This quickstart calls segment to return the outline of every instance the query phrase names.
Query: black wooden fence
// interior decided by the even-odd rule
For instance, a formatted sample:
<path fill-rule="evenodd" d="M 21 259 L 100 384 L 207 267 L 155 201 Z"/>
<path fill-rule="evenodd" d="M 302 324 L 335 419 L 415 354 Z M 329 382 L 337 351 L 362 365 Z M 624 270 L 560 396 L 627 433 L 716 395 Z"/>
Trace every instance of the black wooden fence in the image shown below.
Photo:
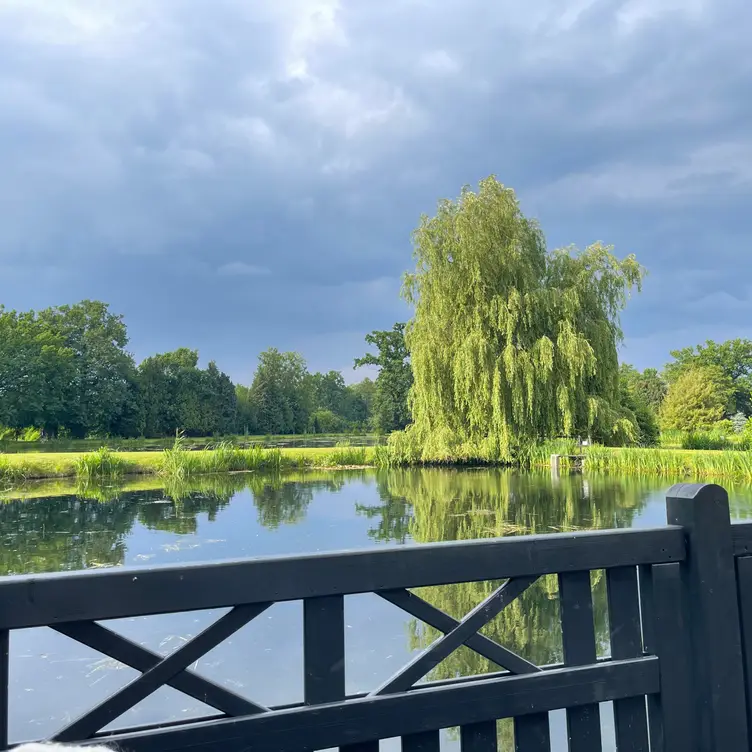
<path fill-rule="evenodd" d="M 439 730 L 459 726 L 462 752 L 491 752 L 497 748 L 496 719 L 513 718 L 516 750 L 542 752 L 550 749 L 549 711 L 565 708 L 570 751 L 586 752 L 601 750 L 600 703 L 612 701 L 618 752 L 747 752 L 752 703 L 752 523 L 730 525 L 727 493 L 720 486 L 681 484 L 672 488 L 667 499 L 667 527 L 584 532 L 208 564 L 0 578 L 0 750 L 8 746 L 9 633 L 16 629 L 48 627 L 141 672 L 139 677 L 52 736 L 58 742 L 109 743 L 131 752 L 280 752 L 341 747 L 347 752 L 374 752 L 382 739 L 400 737 L 404 752 L 439 752 Z M 277 602 L 299 600 L 304 604 L 304 705 L 268 708 L 190 671 L 191 664 Z M 344 595 L 374 592 L 444 635 L 369 695 L 345 695 Z M 539 667 L 477 632 L 542 575 L 558 575 L 564 664 Z M 166 658 L 121 636 L 101 623 L 116 618 L 231 607 L 231 611 Z M 162 686 L 170 686 L 218 710 L 211 718 L 106 734 L 100 730 Z M 459 622 L 420 598 L 407 588 L 501 579 L 503 585 Z M 499 665 L 499 673 L 439 682 L 416 683 L 462 644 Z M 590 571 L 606 571 L 611 654 L 607 660 L 596 657 Z"/>

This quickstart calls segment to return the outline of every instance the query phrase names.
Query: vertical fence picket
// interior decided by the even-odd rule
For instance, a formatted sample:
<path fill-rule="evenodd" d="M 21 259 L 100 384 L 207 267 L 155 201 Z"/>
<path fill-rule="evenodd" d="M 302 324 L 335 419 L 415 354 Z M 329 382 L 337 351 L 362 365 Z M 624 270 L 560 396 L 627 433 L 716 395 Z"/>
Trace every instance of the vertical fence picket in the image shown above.
<path fill-rule="evenodd" d="M 8 737 L 9 717 L 9 649 L 10 645 L 9 630 L 0 630 L 0 750 L 7 749 L 9 741 Z"/>
<path fill-rule="evenodd" d="M 578 571 L 559 575 L 559 591 L 564 661 L 567 665 L 582 665 L 595 663 L 597 658 L 594 627 L 590 573 L 586 571 Z M 570 752 L 602 752 L 602 746 L 599 705 L 592 704 L 566 710 Z"/>
<path fill-rule="evenodd" d="M 747 710 L 748 728 L 752 730 L 752 556 L 743 556 L 736 559 L 737 591 L 740 612 L 743 661 L 745 677 Z"/>
<path fill-rule="evenodd" d="M 440 733 L 437 729 L 436 731 L 431 731 L 403 736 L 401 742 L 402 752 L 440 752 Z"/>
<path fill-rule="evenodd" d="M 548 713 L 537 713 L 514 718 L 514 725 L 515 752 L 550 752 L 550 726 Z"/>
<path fill-rule="evenodd" d="M 338 701 L 345 698 L 345 647 L 344 624 L 344 596 L 317 597 L 304 600 L 304 699 L 307 704 L 319 704 Z"/>
<path fill-rule="evenodd" d="M 307 704 L 319 704 L 338 701 L 345 699 L 345 645 L 344 622 L 344 597 L 339 595 L 305 599 L 304 604 L 304 697 Z M 340 747 L 343 752 L 378 752 L 380 742 L 376 741 Z"/>
<path fill-rule="evenodd" d="M 651 749 L 655 752 L 692 752 L 699 749 L 692 686 L 693 678 L 687 606 L 683 589 L 680 564 L 655 565 L 653 575 L 656 608 L 655 615 L 655 653 L 660 659 L 661 693 L 650 698 L 651 724 Z"/>
<path fill-rule="evenodd" d="M 667 493 L 667 517 L 668 523 L 683 526 L 687 541 L 687 557 L 681 566 L 682 581 L 688 597 L 688 618 L 694 674 L 695 705 L 699 724 L 699 748 L 727 752 L 749 752 L 739 609 L 727 491 L 714 484 L 682 484 L 674 485 Z"/>
<path fill-rule="evenodd" d="M 641 625 L 637 573 L 636 567 L 620 567 L 607 570 L 607 593 L 610 633 L 611 657 L 616 660 L 640 657 L 642 653 Z M 613 705 L 616 742 L 618 752 L 648 752 L 649 748 L 645 697 L 634 697 L 615 701 Z"/>
<path fill-rule="evenodd" d="M 495 720 L 478 723 L 460 727 L 461 747 L 461 752 L 497 752 L 497 725 Z"/>

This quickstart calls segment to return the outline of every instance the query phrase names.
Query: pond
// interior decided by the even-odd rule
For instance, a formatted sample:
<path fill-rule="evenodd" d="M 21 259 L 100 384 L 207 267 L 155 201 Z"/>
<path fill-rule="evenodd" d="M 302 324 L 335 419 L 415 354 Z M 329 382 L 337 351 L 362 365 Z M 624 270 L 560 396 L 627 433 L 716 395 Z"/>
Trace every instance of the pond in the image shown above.
<path fill-rule="evenodd" d="M 201 480 L 197 486 L 136 490 L 82 488 L 64 495 L 30 498 L 44 490 L 24 489 L 25 499 L 6 499 L 0 506 L 0 573 L 5 574 L 77 570 L 98 567 L 155 565 L 390 545 L 418 545 L 428 542 L 597 528 L 648 526 L 665 524 L 664 495 L 670 483 L 657 479 L 519 473 L 508 471 L 409 470 L 325 473 L 264 478 L 247 474 Z M 10 734 L 13 741 L 44 737 L 81 714 L 139 674 L 48 629 L 15 631 L 11 637 Z M 191 667 L 198 673 L 267 706 L 302 701 L 302 607 L 300 603 L 277 604 Z M 373 690 L 439 635 L 373 594 L 346 597 L 347 692 Z M 485 634 L 540 666 L 562 660 L 556 578 L 542 578 L 484 629 Z M 160 654 L 169 654 L 225 611 L 213 611 L 112 621 L 108 627 Z M 109 729 L 209 715 L 212 710 L 172 689 L 161 689 L 116 721 Z M 493 582 L 421 589 L 420 596 L 459 619 L 492 591 Z M 434 669 L 429 680 L 496 671 L 494 664 L 463 647 Z M 609 647 L 604 577 L 593 574 L 594 617 L 599 655 L 608 655 Z M 746 518 L 752 511 L 752 487 L 729 488 L 734 518 Z M 553 749 L 566 749 L 566 730 L 563 712 L 551 715 Z M 614 749 L 611 707 L 601 707 L 605 750 Z M 511 742 L 511 724 L 499 723 L 500 749 Z M 456 746 L 458 736 L 449 729 L 442 738 L 444 749 Z"/>

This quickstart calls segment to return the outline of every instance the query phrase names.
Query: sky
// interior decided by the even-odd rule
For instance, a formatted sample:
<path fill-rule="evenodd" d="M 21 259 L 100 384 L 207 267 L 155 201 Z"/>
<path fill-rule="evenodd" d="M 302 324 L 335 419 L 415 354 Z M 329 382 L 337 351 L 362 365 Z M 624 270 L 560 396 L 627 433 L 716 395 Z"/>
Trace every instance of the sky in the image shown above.
<path fill-rule="evenodd" d="M 23 310 L 99 298 L 125 317 L 135 358 L 184 346 L 199 349 L 203 363 L 213 358 L 235 381 L 250 383 L 258 353 L 269 346 L 302 352 L 312 370 L 341 369 L 348 382 L 360 377 L 351 363 L 366 350 L 364 335 L 410 317 L 400 297 L 401 275 L 413 265 L 411 235 L 421 215 L 492 173 L 516 191 L 525 214 L 538 218 L 551 248 L 603 241 L 620 257 L 633 252 L 649 272 L 642 293 L 631 300 L 622 318 L 625 360 L 641 368 L 665 364 L 670 350 L 712 339 L 752 336 L 752 56 L 749 52 L 752 4 L 747 0 L 284 0 L 0 0 L 0 303 Z"/>

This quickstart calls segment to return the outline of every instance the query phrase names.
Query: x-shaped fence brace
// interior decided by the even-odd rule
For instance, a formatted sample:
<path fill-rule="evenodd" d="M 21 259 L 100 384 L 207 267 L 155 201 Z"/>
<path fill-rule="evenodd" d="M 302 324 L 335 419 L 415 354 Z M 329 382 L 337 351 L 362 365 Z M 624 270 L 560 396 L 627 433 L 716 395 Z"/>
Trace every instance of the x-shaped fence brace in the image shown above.
<path fill-rule="evenodd" d="M 509 579 L 459 621 L 431 605 L 414 594 L 404 589 L 378 592 L 380 596 L 445 634 L 369 695 L 374 696 L 406 691 L 454 651 L 464 644 L 514 674 L 530 673 L 540 671 L 538 667 L 486 637 L 478 634 L 479 630 L 495 617 L 508 605 L 532 585 L 539 577 L 532 576 Z"/>
<path fill-rule="evenodd" d="M 142 672 L 142 675 L 84 715 L 77 719 L 54 735 L 53 741 L 66 742 L 90 738 L 106 725 L 163 686 L 171 686 L 232 716 L 262 713 L 270 711 L 185 669 L 274 604 L 270 603 L 237 606 L 180 648 L 164 658 L 93 622 L 85 622 L 53 626 L 57 631 Z"/>
<path fill-rule="evenodd" d="M 165 685 L 173 688 L 233 718 L 270 712 L 269 708 L 251 701 L 188 670 L 189 666 L 273 605 L 269 602 L 235 607 L 180 648 L 166 657 L 154 653 L 94 621 L 52 625 L 54 630 L 142 673 L 139 677 L 55 734 L 52 741 L 68 742 L 92 737 L 105 726 Z M 541 672 L 539 667 L 478 632 L 539 578 L 532 576 L 509 579 L 459 621 L 406 589 L 378 591 L 379 596 L 442 633 L 440 638 L 369 695 L 376 696 L 406 691 L 460 646 L 465 645 L 513 674 Z"/>

